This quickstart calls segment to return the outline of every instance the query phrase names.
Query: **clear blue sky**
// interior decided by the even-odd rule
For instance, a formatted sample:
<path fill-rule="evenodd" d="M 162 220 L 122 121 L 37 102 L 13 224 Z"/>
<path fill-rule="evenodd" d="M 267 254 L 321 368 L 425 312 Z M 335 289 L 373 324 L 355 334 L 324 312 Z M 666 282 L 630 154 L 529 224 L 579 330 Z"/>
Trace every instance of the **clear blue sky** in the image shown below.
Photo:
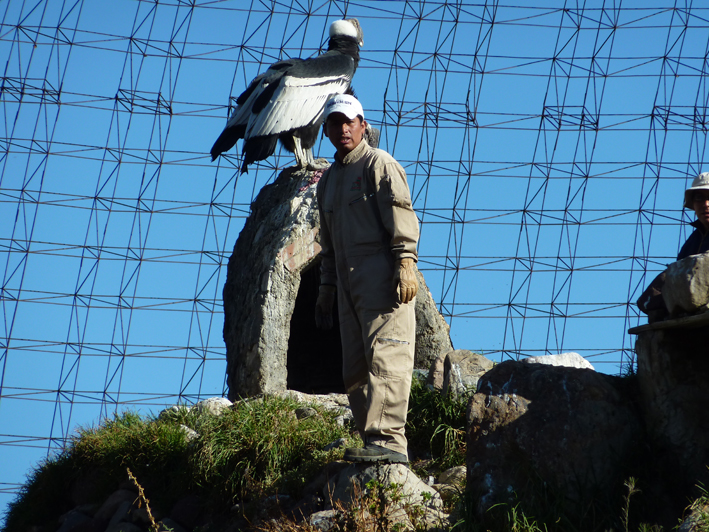
<path fill-rule="evenodd" d="M 188 401 L 221 394 L 224 388 L 221 294 L 226 264 L 255 193 L 293 161 L 286 152 L 239 177 L 237 153 L 211 164 L 207 152 L 227 119 L 227 105 L 264 66 L 281 57 L 314 55 L 325 44 L 328 24 L 345 13 L 361 19 L 365 44 L 354 84 L 370 122 L 382 129 L 382 145 L 405 166 L 422 227 L 419 266 L 450 324 L 454 347 L 485 352 L 491 359 L 573 351 L 584 354 L 601 372 L 616 373 L 631 354 L 633 338 L 625 331 L 639 322 L 632 303 L 645 283 L 645 267 L 653 275 L 672 260 L 686 235 L 680 201 L 687 181 L 702 169 L 706 147 L 709 8 L 696 2 L 675 10 L 669 1 L 624 2 L 618 9 L 601 9 L 604 2 L 551 2 L 532 8 L 477 4 L 444 5 L 438 2 L 322 2 L 277 6 L 274 16 L 259 2 L 225 1 L 197 2 L 195 8 L 176 2 L 27 2 L 12 0 L 0 6 L 3 77 L 0 146 L 0 247 L 3 270 L 3 334 L 0 343 L 0 509 L 10 500 L 27 471 L 75 430 L 128 407 L 155 413 L 181 396 Z M 314 151 L 330 159 L 332 148 L 326 141 Z"/>

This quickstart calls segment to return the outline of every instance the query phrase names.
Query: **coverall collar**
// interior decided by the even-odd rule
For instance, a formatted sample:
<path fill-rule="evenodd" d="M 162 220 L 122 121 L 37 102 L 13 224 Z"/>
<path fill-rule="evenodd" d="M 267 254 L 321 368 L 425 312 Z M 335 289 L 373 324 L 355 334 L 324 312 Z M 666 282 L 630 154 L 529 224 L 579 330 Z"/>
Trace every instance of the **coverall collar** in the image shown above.
<path fill-rule="evenodd" d="M 339 163 L 343 165 L 348 165 L 355 162 L 361 158 L 364 154 L 368 146 L 367 141 L 363 138 L 359 145 L 350 152 L 341 160 L 338 157 L 336 152 L 335 156 L 335 160 Z"/>
<path fill-rule="evenodd" d="M 689 224 L 693 227 L 697 229 L 704 235 L 708 232 L 707 231 L 704 226 L 701 222 L 700 220 L 695 220 Z M 353 152 L 355 151 L 357 150 L 353 150 Z"/>

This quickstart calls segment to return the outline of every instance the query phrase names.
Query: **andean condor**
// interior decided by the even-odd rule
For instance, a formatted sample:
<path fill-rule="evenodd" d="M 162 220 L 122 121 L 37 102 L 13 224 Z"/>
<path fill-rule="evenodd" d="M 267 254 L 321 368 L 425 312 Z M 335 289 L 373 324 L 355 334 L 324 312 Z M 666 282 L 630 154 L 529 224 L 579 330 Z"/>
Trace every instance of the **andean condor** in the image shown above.
<path fill-rule="evenodd" d="M 266 72 L 257 76 L 237 99 L 237 107 L 211 150 L 212 161 L 235 145 L 238 139 L 244 138 L 242 149 L 243 161 L 241 171 L 246 173 L 248 164 L 265 159 L 274 153 L 278 138 L 286 149 L 294 153 L 299 167 L 315 167 L 311 150 L 317 140 L 322 122 L 324 105 L 330 96 L 348 91 L 359 60 L 359 47 L 363 45 L 363 35 L 358 19 L 336 20 L 330 25 L 328 51 L 322 55 L 304 60 L 297 58 L 280 61 L 271 65 Z"/>

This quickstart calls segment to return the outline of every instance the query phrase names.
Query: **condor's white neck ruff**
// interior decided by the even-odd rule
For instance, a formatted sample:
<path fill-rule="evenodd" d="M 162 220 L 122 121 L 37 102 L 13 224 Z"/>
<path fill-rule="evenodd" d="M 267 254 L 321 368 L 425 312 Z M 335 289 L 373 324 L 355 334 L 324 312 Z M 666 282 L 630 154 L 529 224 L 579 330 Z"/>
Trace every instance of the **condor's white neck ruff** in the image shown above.
<path fill-rule="evenodd" d="M 346 36 L 351 37 L 355 39 L 359 39 L 357 28 L 351 23 L 345 19 L 340 19 L 342 20 L 337 20 L 332 23 L 329 29 L 329 37 L 332 38 L 338 36 Z"/>

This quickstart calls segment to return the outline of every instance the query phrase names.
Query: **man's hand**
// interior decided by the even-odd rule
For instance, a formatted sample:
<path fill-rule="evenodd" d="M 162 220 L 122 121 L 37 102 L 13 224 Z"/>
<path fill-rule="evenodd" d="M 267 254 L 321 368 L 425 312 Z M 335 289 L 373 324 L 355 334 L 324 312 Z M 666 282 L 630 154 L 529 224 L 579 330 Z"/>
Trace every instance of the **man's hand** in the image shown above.
<path fill-rule="evenodd" d="M 326 285 L 321 285 L 319 288 L 319 294 L 316 302 L 315 311 L 315 321 L 317 327 L 323 330 L 330 330 L 333 326 L 333 308 L 336 290 L 336 286 Z"/>
<path fill-rule="evenodd" d="M 405 304 L 413 300 L 417 293 L 418 289 L 418 281 L 415 272 L 415 264 L 413 258 L 401 258 L 397 263 L 395 271 L 395 282 L 398 283 L 400 298 L 401 302 Z"/>

